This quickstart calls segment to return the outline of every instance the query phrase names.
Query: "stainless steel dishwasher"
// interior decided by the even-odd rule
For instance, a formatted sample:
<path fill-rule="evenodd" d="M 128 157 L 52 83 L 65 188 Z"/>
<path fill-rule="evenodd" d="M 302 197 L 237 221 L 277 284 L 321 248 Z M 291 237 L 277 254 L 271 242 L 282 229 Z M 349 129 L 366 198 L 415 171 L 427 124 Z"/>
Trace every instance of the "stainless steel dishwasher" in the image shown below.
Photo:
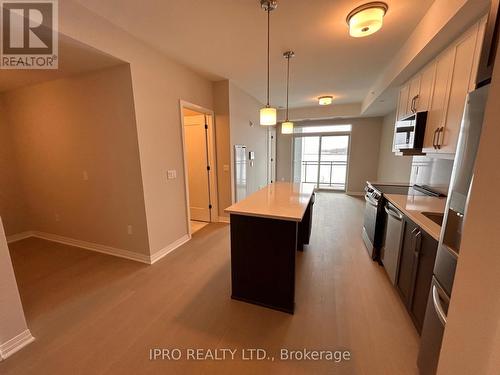
<path fill-rule="evenodd" d="M 386 226 L 384 242 L 381 253 L 381 260 L 386 271 L 394 286 L 396 283 L 398 271 L 401 246 L 401 242 L 403 234 L 404 226 L 403 215 L 396 207 L 387 201 L 384 208 L 387 215 L 386 220 Z"/>

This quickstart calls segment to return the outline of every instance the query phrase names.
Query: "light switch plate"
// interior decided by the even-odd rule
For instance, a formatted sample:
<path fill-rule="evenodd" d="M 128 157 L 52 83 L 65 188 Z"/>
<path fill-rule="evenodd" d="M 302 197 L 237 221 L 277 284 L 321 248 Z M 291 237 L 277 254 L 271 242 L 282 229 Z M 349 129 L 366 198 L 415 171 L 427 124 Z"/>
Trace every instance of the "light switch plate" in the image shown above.
<path fill-rule="evenodd" d="M 177 175 L 176 174 L 176 170 L 168 170 L 167 173 L 167 179 L 176 179 Z"/>

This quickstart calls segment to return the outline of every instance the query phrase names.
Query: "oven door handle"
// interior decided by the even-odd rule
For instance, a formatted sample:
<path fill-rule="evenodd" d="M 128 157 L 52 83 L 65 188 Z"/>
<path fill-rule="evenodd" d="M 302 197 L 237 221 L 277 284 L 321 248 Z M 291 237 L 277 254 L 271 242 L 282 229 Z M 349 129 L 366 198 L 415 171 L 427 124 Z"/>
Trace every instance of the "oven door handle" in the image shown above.
<path fill-rule="evenodd" d="M 378 203 L 374 201 L 367 195 L 365 195 L 365 201 L 371 205 L 375 207 L 378 207 Z"/>

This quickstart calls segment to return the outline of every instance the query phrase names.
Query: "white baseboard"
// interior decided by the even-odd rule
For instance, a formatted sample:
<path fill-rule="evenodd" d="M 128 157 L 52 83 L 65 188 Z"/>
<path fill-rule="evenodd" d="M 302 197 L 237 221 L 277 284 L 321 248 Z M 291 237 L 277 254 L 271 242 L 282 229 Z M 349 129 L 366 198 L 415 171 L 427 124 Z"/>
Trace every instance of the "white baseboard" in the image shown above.
<path fill-rule="evenodd" d="M 229 217 L 219 216 L 218 221 L 224 223 L 230 224 L 230 219 Z"/>
<path fill-rule="evenodd" d="M 31 334 L 29 330 L 27 329 L 20 334 L 0 345 L 0 360 L 4 360 L 23 348 L 35 340 L 35 339 Z"/>
<path fill-rule="evenodd" d="M 136 261 L 147 264 L 150 264 L 150 259 L 149 255 L 137 253 L 127 250 L 120 249 L 105 245 L 98 244 L 94 243 L 70 238 L 53 234 L 42 232 L 34 231 L 32 236 L 39 238 L 68 245 L 77 247 L 118 257 Z"/>
<path fill-rule="evenodd" d="M 7 243 L 10 243 L 19 241 L 24 239 L 29 238 L 34 236 L 34 232 L 32 231 L 27 231 L 19 233 L 9 236 L 7 236 Z"/>
<path fill-rule="evenodd" d="M 191 237 L 187 234 L 155 253 L 151 255 L 137 253 L 127 250 L 120 249 L 109 246 L 75 239 L 48 233 L 36 231 L 29 231 L 9 236 L 8 241 L 9 243 L 22 240 L 30 237 L 34 237 L 71 246 L 102 253 L 139 262 L 151 265 L 164 257 L 191 239 Z"/>
<path fill-rule="evenodd" d="M 149 257 L 149 264 L 153 264 L 155 263 L 184 244 L 190 240 L 191 236 L 187 234 L 182 237 L 155 253 L 150 256 Z"/>
<path fill-rule="evenodd" d="M 350 196 L 363 196 L 366 194 L 363 192 L 355 192 L 347 191 L 346 194 Z"/>

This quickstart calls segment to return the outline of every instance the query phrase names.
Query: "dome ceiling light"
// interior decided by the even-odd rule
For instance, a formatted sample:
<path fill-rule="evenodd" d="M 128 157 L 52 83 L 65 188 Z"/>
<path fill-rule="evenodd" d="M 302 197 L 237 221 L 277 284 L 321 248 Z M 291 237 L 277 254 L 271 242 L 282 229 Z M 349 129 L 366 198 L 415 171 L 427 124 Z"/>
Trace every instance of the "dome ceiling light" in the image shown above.
<path fill-rule="evenodd" d="M 322 96 L 318 98 L 319 105 L 323 106 L 330 105 L 331 105 L 333 101 L 333 97 L 331 96 Z"/>
<path fill-rule="evenodd" d="M 357 38 L 370 35 L 382 29 L 384 17 L 388 10 L 388 5 L 383 2 L 370 2 L 356 8 L 349 13 L 346 20 L 349 27 L 349 32 L 350 36 Z"/>

